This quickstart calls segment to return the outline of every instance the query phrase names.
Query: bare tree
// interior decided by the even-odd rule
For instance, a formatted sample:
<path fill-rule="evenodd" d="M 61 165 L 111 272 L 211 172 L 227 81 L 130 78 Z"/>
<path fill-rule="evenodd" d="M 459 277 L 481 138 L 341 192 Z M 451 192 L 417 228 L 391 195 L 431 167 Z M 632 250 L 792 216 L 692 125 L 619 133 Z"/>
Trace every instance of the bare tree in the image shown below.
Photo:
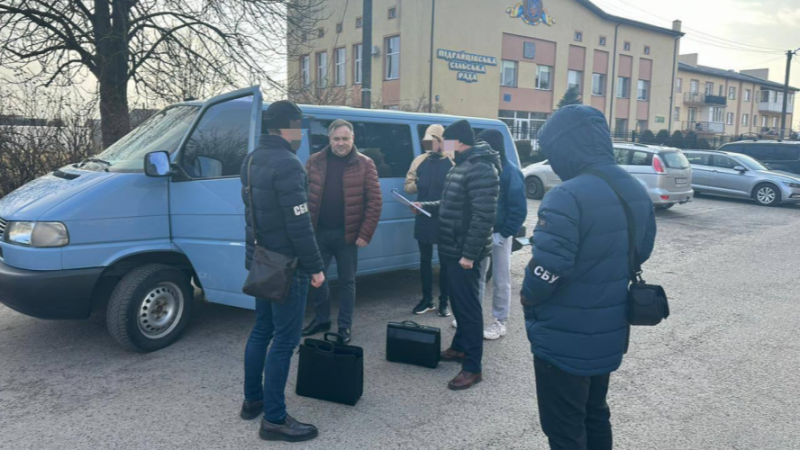
<path fill-rule="evenodd" d="M 277 85 L 272 75 L 279 68 L 269 65 L 271 61 L 282 60 L 295 49 L 299 49 L 321 16 L 323 0 L 93 0 L 1 0 L 0 5 L 0 66 L 16 70 L 22 82 L 40 81 L 45 85 L 73 83 L 90 73 L 99 84 L 101 126 L 104 146 L 110 145 L 129 131 L 128 86 L 131 81 L 136 87 L 152 92 L 163 92 L 164 86 L 180 82 L 172 77 L 173 70 L 191 63 L 191 69 L 199 73 L 212 74 L 226 85 L 237 86 L 243 78 L 262 80 L 269 84 Z"/>

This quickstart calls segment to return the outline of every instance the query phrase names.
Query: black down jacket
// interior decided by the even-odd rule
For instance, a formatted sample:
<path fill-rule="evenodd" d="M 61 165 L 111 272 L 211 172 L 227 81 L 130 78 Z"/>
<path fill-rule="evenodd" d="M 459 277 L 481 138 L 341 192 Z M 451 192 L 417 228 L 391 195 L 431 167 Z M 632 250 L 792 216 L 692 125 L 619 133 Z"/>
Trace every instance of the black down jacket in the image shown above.
<path fill-rule="evenodd" d="M 456 262 L 463 257 L 473 261 L 480 261 L 491 253 L 492 231 L 495 223 L 499 189 L 499 176 L 501 169 L 499 154 L 491 149 L 489 145 L 481 143 L 468 150 L 456 154 L 455 167 L 450 170 L 445 181 L 442 200 L 435 202 L 422 202 L 424 208 L 438 214 L 439 218 L 439 229 L 438 242 L 440 258 Z"/>
<path fill-rule="evenodd" d="M 309 274 L 324 272 L 324 265 L 315 239 L 307 204 L 308 181 L 304 166 L 296 156 L 289 143 L 281 137 L 269 135 L 262 135 L 260 140 L 259 147 L 245 159 L 241 170 L 242 196 L 245 206 L 246 232 L 246 269 L 250 270 L 254 249 L 253 229 L 251 207 L 253 207 L 258 233 L 258 245 L 285 255 L 299 257 L 299 269 Z M 253 205 L 251 205 L 247 190 L 248 182 L 248 163 L 252 157 L 252 187 Z"/>

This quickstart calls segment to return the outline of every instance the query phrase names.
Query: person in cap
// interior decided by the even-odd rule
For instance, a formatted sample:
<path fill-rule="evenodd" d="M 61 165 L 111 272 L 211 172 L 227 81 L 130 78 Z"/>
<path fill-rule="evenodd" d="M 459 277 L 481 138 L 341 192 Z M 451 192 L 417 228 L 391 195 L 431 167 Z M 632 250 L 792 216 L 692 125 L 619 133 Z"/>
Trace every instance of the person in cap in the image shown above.
<path fill-rule="evenodd" d="M 426 152 L 414 159 L 407 174 L 404 187 L 407 194 L 417 194 L 417 200 L 421 202 L 441 200 L 446 175 L 454 165 L 453 160 L 444 153 L 443 142 L 444 126 L 437 124 L 433 124 L 428 127 L 422 143 Z M 420 267 L 422 290 L 422 299 L 412 311 L 418 315 L 437 310 L 433 300 L 433 248 L 438 239 L 438 216 L 429 217 L 422 215 L 417 215 L 415 221 L 414 236 L 418 243 L 420 254 Z M 440 292 L 438 310 L 438 316 L 447 317 L 451 315 L 448 305 L 448 289 L 447 272 L 440 260 L 439 285 Z"/>
<path fill-rule="evenodd" d="M 611 373 L 619 368 L 627 348 L 630 329 L 626 316 L 629 280 L 629 235 L 625 209 L 614 188 L 631 208 L 635 228 L 634 241 L 640 262 L 644 263 L 652 254 L 656 232 L 655 214 L 650 197 L 639 181 L 615 163 L 612 142 L 606 118 L 599 110 L 583 105 L 571 105 L 561 108 L 552 115 L 539 132 L 538 141 L 553 170 L 564 182 L 546 194 L 538 210 L 538 220 L 532 239 L 532 258 L 526 268 L 521 297 L 528 336 L 534 356 L 536 391 L 541 425 L 552 449 L 586 449 L 609 450 L 613 447 L 609 407 L 606 400 Z"/>
<path fill-rule="evenodd" d="M 447 127 L 443 134 L 445 151 L 453 150 L 455 154 L 455 167 L 450 170 L 446 178 L 441 200 L 416 204 L 422 208 L 438 215 L 438 244 L 439 256 L 446 268 L 453 312 L 459 325 L 451 345 L 441 356 L 443 361 L 462 362 L 462 370 L 447 386 L 452 390 L 468 389 L 482 380 L 483 320 L 481 302 L 479 298 L 479 281 L 481 270 L 491 252 L 491 237 L 496 215 L 501 165 L 498 153 L 492 150 L 489 145 L 482 143 L 476 145 L 474 133 L 467 120 L 460 120 Z"/>
<path fill-rule="evenodd" d="M 499 152 L 502 165 L 497 213 L 492 240 L 491 268 L 492 272 L 493 296 L 492 308 L 493 320 L 483 331 L 484 339 L 493 340 L 498 339 L 507 334 L 506 326 L 509 316 L 511 304 L 511 289 L 510 268 L 513 240 L 527 219 L 527 200 L 525 194 L 524 176 L 521 171 L 507 156 L 503 134 L 496 130 L 488 129 L 480 133 L 477 139 L 490 145 L 493 150 Z M 480 282 L 480 298 L 483 299 L 488 267 L 484 267 Z"/>
<path fill-rule="evenodd" d="M 350 122 L 340 119 L 332 122 L 328 130 L 330 145 L 310 157 L 306 164 L 309 177 L 309 209 L 316 232 L 317 241 L 327 270 L 332 260 L 336 259 L 339 290 L 339 311 L 337 321 L 338 333 L 346 344 L 351 341 L 353 314 L 356 297 L 356 277 L 358 258 L 358 249 L 369 245 L 378 226 L 382 209 L 382 196 L 377 168 L 375 162 L 355 147 L 354 127 Z M 313 290 L 312 296 L 315 307 L 315 317 L 303 330 L 303 336 L 309 336 L 330 330 L 331 322 L 330 290 L 327 282 L 321 288 Z"/>
<path fill-rule="evenodd" d="M 305 169 L 296 154 L 302 139 L 302 112 L 293 102 L 279 101 L 270 105 L 262 118 L 268 133 L 261 135 L 258 148 L 245 159 L 241 170 L 242 196 L 245 206 L 246 232 L 246 269 L 250 270 L 255 249 L 254 239 L 257 228 L 258 245 L 278 253 L 299 258 L 299 263 L 292 280 L 285 304 L 277 304 L 265 299 L 255 298 L 256 321 L 245 348 L 244 402 L 239 416 L 246 420 L 256 419 L 263 413 L 259 434 L 262 439 L 296 442 L 312 439 L 319 434 L 315 426 L 299 422 L 287 414 L 284 393 L 289 371 L 291 358 L 300 341 L 309 281 L 317 288 L 325 281 L 323 260 L 317 246 L 307 205 L 307 177 Z M 249 184 L 252 188 L 252 205 L 247 190 Z M 255 217 L 256 224 L 252 223 L 251 216 Z"/>

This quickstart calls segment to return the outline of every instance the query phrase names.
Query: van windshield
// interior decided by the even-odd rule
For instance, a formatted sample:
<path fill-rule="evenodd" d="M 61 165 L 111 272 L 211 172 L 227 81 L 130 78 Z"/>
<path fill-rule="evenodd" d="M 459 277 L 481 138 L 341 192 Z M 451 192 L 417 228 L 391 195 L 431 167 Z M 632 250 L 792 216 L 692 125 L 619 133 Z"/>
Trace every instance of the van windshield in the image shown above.
<path fill-rule="evenodd" d="M 166 151 L 171 154 L 175 152 L 186 132 L 191 125 L 200 107 L 198 106 L 181 105 L 164 109 L 147 120 L 96 157 L 110 163 L 109 170 L 117 172 L 143 172 L 143 159 L 146 154 L 155 151 Z"/>

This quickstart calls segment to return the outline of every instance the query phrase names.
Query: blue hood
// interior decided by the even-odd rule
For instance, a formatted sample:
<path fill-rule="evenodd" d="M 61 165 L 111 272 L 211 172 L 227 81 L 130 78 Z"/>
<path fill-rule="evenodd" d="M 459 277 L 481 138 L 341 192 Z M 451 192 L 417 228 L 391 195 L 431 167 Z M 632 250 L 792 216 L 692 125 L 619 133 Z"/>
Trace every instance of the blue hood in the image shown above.
<path fill-rule="evenodd" d="M 606 119 L 602 112 L 594 108 L 583 105 L 571 105 L 562 108 L 552 115 L 538 133 L 538 143 L 556 174 L 564 181 L 572 179 L 586 169 L 593 166 L 615 164 L 612 141 Z"/>

